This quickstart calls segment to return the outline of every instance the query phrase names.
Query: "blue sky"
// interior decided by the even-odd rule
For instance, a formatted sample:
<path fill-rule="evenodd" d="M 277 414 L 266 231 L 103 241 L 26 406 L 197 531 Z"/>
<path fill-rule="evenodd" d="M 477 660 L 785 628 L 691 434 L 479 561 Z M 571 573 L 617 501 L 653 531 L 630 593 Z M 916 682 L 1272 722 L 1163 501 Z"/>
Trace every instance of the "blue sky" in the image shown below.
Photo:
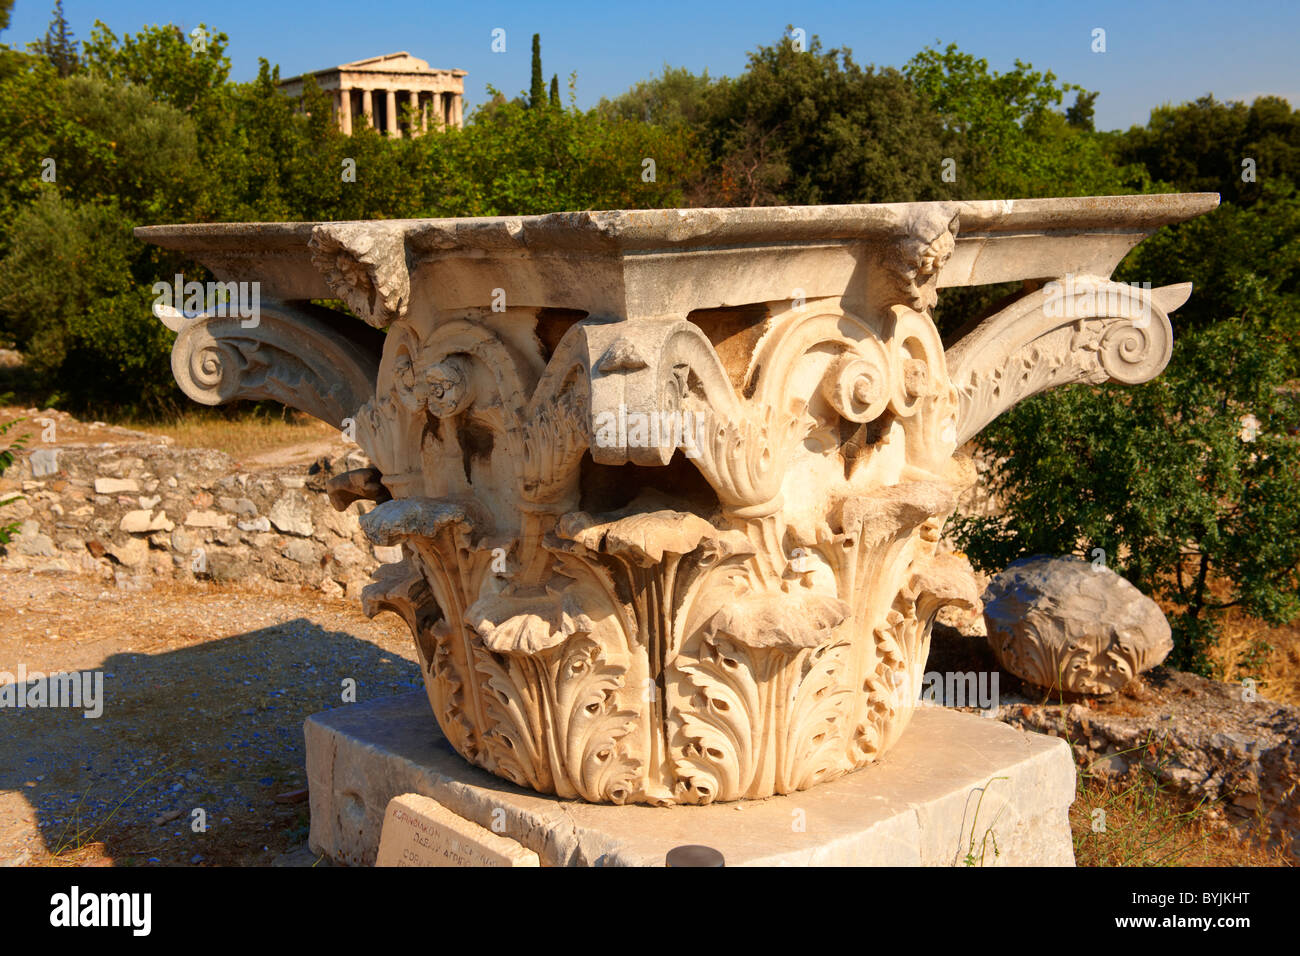
<path fill-rule="evenodd" d="M 734 76 L 743 70 L 748 50 L 777 41 L 789 23 L 821 37 L 825 47 L 849 46 L 858 62 L 899 66 L 926 44 L 954 42 L 1002 71 L 1019 58 L 1100 93 L 1095 112 L 1099 129 L 1122 128 L 1145 121 L 1152 105 L 1186 101 L 1212 91 L 1219 99 L 1250 99 L 1262 93 L 1279 94 L 1300 106 L 1300 1 L 1146 2 L 891 2 L 729 0 L 719 3 L 648 0 L 532 4 L 450 0 L 350 0 L 235 0 L 180 2 L 157 0 L 65 0 L 65 12 L 77 40 L 87 39 L 94 19 L 101 19 L 120 35 L 153 23 L 174 22 L 188 29 L 202 22 L 229 34 L 233 79 L 248 80 L 256 74 L 258 57 L 267 57 L 286 76 L 404 49 L 438 67 L 466 69 L 467 105 L 482 103 L 488 83 L 511 95 L 529 86 L 531 34 L 540 32 L 546 78 L 557 72 L 565 89 L 569 72 L 576 71 L 579 106 L 591 106 L 603 95 L 616 95 L 667 64 Z M 54 0 L 16 0 L 11 26 L 0 41 L 18 47 L 44 34 Z M 506 53 L 490 52 L 492 29 L 506 29 Z M 1093 29 L 1105 29 L 1106 53 L 1091 51 Z"/>

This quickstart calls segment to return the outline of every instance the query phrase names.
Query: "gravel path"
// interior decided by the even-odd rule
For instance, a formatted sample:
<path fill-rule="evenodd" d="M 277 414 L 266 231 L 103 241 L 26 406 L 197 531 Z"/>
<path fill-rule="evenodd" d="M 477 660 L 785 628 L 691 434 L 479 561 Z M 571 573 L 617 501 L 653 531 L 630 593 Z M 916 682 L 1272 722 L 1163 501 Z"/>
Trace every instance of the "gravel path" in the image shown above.
<path fill-rule="evenodd" d="M 0 860 L 13 864 L 58 862 L 131 864 L 269 864 L 306 841 L 306 812 L 301 723 L 311 713 L 342 705 L 346 681 L 354 681 L 357 702 L 422 686 L 408 630 L 393 614 L 370 621 L 352 603 L 290 588 L 248 588 L 160 583 L 144 590 L 105 590 L 102 582 L 74 575 L 0 571 L 0 672 L 46 673 L 103 672 L 103 715 L 93 720 L 69 708 L 0 708 Z M 207 832 L 196 832 L 193 822 L 204 817 Z"/>

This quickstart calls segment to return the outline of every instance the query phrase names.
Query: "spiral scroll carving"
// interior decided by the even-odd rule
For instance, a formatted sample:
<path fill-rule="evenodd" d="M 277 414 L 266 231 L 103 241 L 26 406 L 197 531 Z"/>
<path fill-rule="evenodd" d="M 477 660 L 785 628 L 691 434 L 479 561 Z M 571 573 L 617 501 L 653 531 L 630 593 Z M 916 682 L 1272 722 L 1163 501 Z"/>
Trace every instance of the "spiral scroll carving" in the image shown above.
<path fill-rule="evenodd" d="M 1102 368 L 1111 381 L 1126 384 L 1137 384 L 1149 381 L 1165 369 L 1172 352 L 1172 330 L 1167 320 L 1160 322 L 1151 321 L 1141 325 L 1132 321 L 1115 323 L 1106 328 L 1101 340 L 1098 356 Z"/>
<path fill-rule="evenodd" d="M 240 318 L 202 316 L 184 321 L 172 349 L 172 373 L 187 396 L 202 404 L 215 405 L 238 399 L 275 400 L 310 414 L 338 428 L 372 398 L 378 367 L 378 356 L 371 345 L 338 332 L 327 309 L 271 302 L 262 304 L 256 325 L 247 328 Z"/>
<path fill-rule="evenodd" d="M 1190 294 L 1189 283 L 1149 290 L 1094 276 L 1072 276 L 1026 295 L 990 318 L 948 350 L 948 363 L 959 395 L 960 407 L 957 442 L 966 442 L 1001 413 L 1042 390 L 1067 384 L 1114 382 L 1133 385 L 1151 380 L 1165 368 L 1172 353 L 1172 328 L 1168 317 Z"/>
<path fill-rule="evenodd" d="M 964 559 L 939 554 L 940 528 L 976 472 L 956 448 L 1014 403 L 1057 384 L 1147 381 L 1170 360 L 1170 313 L 1186 299 L 1188 286 L 1141 290 L 1089 274 L 1034 288 L 1054 266 L 1107 270 L 1155 223 L 1190 217 L 1205 201 L 1165 206 L 1160 196 L 1066 202 L 914 203 L 833 210 L 648 211 L 447 222 L 316 223 L 201 236 L 196 247 L 217 274 L 257 272 L 248 248 L 273 239 L 265 280 L 276 295 L 342 298 L 363 323 L 300 304 L 268 302 L 254 326 L 215 316 L 177 322 L 172 368 L 185 393 L 208 405 L 239 398 L 275 398 L 338 426 L 349 418 L 373 467 L 341 475 L 331 488 L 335 502 L 375 501 L 362 526 L 375 543 L 401 547 L 402 561 L 379 570 L 364 596 L 366 610 L 399 612 L 412 630 L 431 707 L 448 742 L 471 763 L 534 791 L 609 803 L 676 804 L 759 798 L 813 786 L 877 761 L 903 734 L 917 700 L 934 616 L 945 603 L 974 608 L 973 578 Z M 931 314 L 941 286 L 1030 281 L 1030 291 L 945 350 Z M 183 250 L 197 237 L 187 226 L 145 233 Z"/>

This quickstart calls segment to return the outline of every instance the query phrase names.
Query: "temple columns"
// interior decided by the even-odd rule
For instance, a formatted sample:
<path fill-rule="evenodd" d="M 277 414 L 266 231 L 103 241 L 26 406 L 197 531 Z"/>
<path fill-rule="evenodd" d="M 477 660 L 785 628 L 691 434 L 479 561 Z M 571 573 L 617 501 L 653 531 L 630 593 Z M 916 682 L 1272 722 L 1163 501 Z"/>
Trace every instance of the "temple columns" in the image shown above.
<path fill-rule="evenodd" d="M 400 137 L 401 134 L 397 116 L 396 91 L 389 89 L 386 93 L 386 134 L 393 137 Z"/>
<path fill-rule="evenodd" d="M 340 130 L 345 135 L 352 135 L 351 89 L 345 88 L 339 89 L 339 107 L 338 111 Z"/>

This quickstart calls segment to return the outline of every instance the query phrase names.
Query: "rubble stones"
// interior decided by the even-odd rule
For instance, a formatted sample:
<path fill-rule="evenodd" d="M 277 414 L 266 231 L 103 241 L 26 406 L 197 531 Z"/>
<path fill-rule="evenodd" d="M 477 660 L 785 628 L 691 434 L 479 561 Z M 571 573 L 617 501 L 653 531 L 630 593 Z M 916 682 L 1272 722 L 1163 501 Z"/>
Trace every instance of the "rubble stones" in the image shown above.
<path fill-rule="evenodd" d="M 278 530 L 285 533 L 308 537 L 313 533 L 312 509 L 304 493 L 299 491 L 287 491 L 275 502 L 269 513 L 270 522 Z"/>
<path fill-rule="evenodd" d="M 101 478 L 96 478 L 94 484 L 96 494 L 110 495 L 122 493 L 139 492 L 140 488 L 137 480 L 133 479 Z"/>
<path fill-rule="evenodd" d="M 39 448 L 33 450 L 30 455 L 31 467 L 33 477 L 38 479 L 54 475 L 59 471 L 58 456 L 58 449 L 52 448 Z"/>
<path fill-rule="evenodd" d="M 0 566 L 38 572 L 82 573 L 103 576 L 108 587 L 143 587 L 155 576 L 230 584 L 256 577 L 317 588 L 325 595 L 357 599 L 379 561 L 360 528 L 358 517 L 371 507 L 371 501 L 357 501 L 340 514 L 330 504 L 323 481 L 307 481 L 308 464 L 251 473 L 237 471 L 234 461 L 219 451 L 174 448 L 153 439 L 137 445 L 73 445 L 37 448 L 19 456 L 0 481 L 0 522 L 22 522 L 19 532 L 0 556 Z M 396 547 L 386 557 L 400 557 Z"/>

